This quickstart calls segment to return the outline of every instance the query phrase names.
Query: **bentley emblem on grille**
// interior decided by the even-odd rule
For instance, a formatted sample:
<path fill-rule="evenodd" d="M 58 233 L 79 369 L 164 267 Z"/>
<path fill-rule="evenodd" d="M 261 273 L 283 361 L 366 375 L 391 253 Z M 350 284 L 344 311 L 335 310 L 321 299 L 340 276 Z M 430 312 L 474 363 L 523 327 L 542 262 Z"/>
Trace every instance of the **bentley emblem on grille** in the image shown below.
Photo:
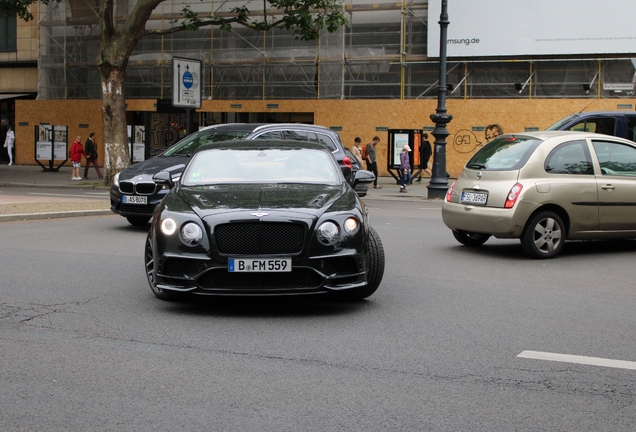
<path fill-rule="evenodd" d="M 257 213 L 251 213 L 251 215 L 255 216 L 260 218 L 261 217 L 269 215 L 269 213 L 259 212 L 255 212 Z"/>
<path fill-rule="evenodd" d="M 477 173 L 476 177 L 477 179 L 481 179 L 482 175 L 483 175 L 481 171 Z"/>

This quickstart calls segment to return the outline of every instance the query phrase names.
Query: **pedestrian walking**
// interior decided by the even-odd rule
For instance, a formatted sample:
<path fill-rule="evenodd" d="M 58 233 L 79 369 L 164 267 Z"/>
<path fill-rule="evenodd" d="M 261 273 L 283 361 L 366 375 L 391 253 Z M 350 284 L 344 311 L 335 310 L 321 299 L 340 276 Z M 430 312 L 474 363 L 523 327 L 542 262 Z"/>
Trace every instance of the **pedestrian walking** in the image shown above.
<path fill-rule="evenodd" d="M 399 192 L 403 193 L 407 192 L 405 185 L 409 183 L 412 177 L 411 172 L 411 167 L 409 159 L 409 153 L 411 150 L 410 145 L 406 144 L 400 154 L 400 164 L 401 184 Z"/>
<path fill-rule="evenodd" d="M 362 141 L 360 137 L 356 137 L 354 141 L 354 145 L 351 150 L 354 155 L 360 164 L 361 168 L 363 165 L 363 160 L 361 144 Z"/>
<path fill-rule="evenodd" d="M 13 163 L 13 145 L 15 138 L 14 132 L 12 130 L 10 126 L 8 126 L 4 146 L 7 150 L 9 158 L 9 164 L 7 165 L 12 165 Z"/>
<path fill-rule="evenodd" d="M 86 157 L 86 163 L 84 171 L 84 179 L 88 180 L 88 173 L 90 164 L 93 164 L 99 179 L 103 179 L 102 175 L 97 162 L 98 156 L 96 138 L 95 140 L 96 134 L 93 132 L 91 132 L 85 144 L 84 150 Z"/>
<path fill-rule="evenodd" d="M 429 135 L 426 133 L 422 133 L 422 139 L 419 150 L 420 152 L 420 158 L 422 170 L 428 174 L 432 175 L 428 168 L 428 163 L 432 155 L 432 147 L 428 139 Z M 422 181 L 422 177 L 420 173 L 417 181 L 418 183 Z"/>
<path fill-rule="evenodd" d="M 366 145 L 365 150 L 365 154 L 367 165 L 367 170 L 372 171 L 375 176 L 373 189 L 377 189 L 382 188 L 377 184 L 378 180 L 377 157 L 376 147 L 380 140 L 379 136 L 375 136 L 372 141 Z"/>
<path fill-rule="evenodd" d="M 72 145 L 69 153 L 69 157 L 72 163 L 73 168 L 71 180 L 82 180 L 82 177 L 80 175 L 81 161 L 81 157 L 84 156 L 86 157 L 81 141 L 81 136 L 78 135 Z"/>

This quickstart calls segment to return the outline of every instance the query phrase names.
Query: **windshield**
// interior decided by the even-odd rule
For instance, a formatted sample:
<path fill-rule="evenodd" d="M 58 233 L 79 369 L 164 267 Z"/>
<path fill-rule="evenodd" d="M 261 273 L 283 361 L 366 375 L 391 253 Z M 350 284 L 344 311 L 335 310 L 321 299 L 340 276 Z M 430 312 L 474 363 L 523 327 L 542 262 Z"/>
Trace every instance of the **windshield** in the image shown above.
<path fill-rule="evenodd" d="M 323 151 L 308 149 L 268 149 L 262 150 L 212 149 L 197 153 L 186 169 L 181 177 L 182 184 L 187 186 L 240 183 L 287 183 L 338 184 L 341 180 L 340 170 L 330 154 Z"/>
<path fill-rule="evenodd" d="M 532 138 L 518 138 L 514 136 L 501 136 L 488 143 L 477 152 L 466 164 L 466 168 L 481 170 L 514 170 L 519 169 L 524 166 L 530 156 L 542 141 Z"/>
<path fill-rule="evenodd" d="M 245 138 L 251 133 L 248 131 L 236 131 L 226 130 L 220 131 L 213 128 L 211 129 L 200 131 L 186 137 L 164 152 L 161 156 L 191 156 L 197 149 L 206 144 L 216 142 L 231 141 Z"/>
<path fill-rule="evenodd" d="M 565 124 L 570 122 L 573 118 L 577 117 L 577 114 L 572 114 L 560 120 L 546 129 L 546 130 L 550 131 L 551 130 L 555 131 L 562 130 L 562 128 Z"/>

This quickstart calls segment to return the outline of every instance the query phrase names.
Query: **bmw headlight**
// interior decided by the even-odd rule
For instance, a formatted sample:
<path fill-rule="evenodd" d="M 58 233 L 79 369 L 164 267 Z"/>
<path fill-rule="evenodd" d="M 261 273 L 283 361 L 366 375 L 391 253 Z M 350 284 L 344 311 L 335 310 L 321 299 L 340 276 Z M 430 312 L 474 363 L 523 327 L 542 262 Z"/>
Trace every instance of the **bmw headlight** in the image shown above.
<path fill-rule="evenodd" d="M 345 220 L 344 225 L 344 231 L 349 234 L 355 234 L 359 229 L 360 224 L 359 223 L 357 219 L 353 217 L 350 217 Z"/>
<path fill-rule="evenodd" d="M 161 225 L 160 226 L 161 230 L 164 235 L 169 236 L 175 233 L 177 228 L 177 224 L 174 219 L 170 218 L 166 218 L 161 221 Z"/>
<path fill-rule="evenodd" d="M 194 246 L 198 245 L 201 241 L 203 237 L 203 232 L 201 228 L 198 224 L 191 222 L 184 224 L 181 228 L 181 238 L 183 243 L 189 246 Z"/>
<path fill-rule="evenodd" d="M 328 245 L 332 245 L 338 240 L 340 231 L 339 227 L 334 222 L 328 221 L 321 224 L 318 228 L 317 232 L 319 241 L 324 244 Z"/>
<path fill-rule="evenodd" d="M 113 178 L 113 184 L 118 187 L 119 187 L 119 179 L 120 173 L 117 173 Z"/>

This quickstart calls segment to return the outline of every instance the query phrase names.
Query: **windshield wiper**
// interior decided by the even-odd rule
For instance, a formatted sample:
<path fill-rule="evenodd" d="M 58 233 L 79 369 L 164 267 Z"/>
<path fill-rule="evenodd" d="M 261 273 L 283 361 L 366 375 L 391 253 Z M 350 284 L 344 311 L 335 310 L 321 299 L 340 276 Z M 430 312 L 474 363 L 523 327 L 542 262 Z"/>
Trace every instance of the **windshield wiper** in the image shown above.
<path fill-rule="evenodd" d="M 483 169 L 487 168 L 486 165 L 487 164 L 472 163 L 471 164 L 467 164 L 468 169 L 469 168 L 478 169 Z"/>

